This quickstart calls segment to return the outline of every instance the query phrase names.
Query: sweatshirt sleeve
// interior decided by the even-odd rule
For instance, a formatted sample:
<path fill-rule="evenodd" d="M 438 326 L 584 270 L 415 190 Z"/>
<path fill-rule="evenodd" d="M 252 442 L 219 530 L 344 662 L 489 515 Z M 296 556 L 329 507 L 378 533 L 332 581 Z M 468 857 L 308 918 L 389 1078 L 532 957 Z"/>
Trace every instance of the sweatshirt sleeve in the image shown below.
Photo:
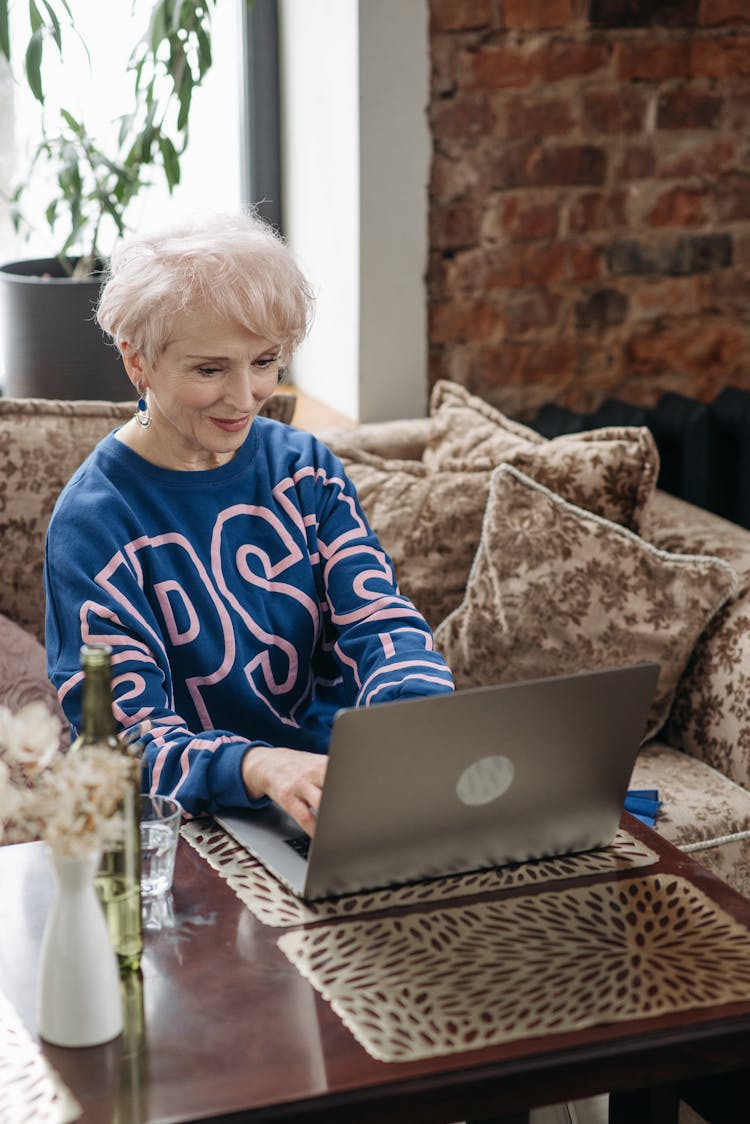
<path fill-rule="evenodd" d="M 344 693 L 359 707 L 412 696 L 447 693 L 453 690 L 452 674 L 439 653 L 435 651 L 430 627 L 411 601 L 400 592 L 392 563 L 369 524 L 341 462 L 327 449 L 327 462 L 317 481 L 324 494 L 318 497 L 317 549 L 320 554 L 325 592 L 333 639 L 333 652 L 339 664 L 347 688 Z"/>
<path fill-rule="evenodd" d="M 250 801 L 241 779 L 241 762 L 251 747 L 269 743 L 247 740 L 228 730 L 190 731 L 185 720 L 175 710 L 169 666 L 156 634 L 149 628 L 147 607 L 140 604 L 141 594 L 135 577 L 128 592 L 129 608 L 113 599 L 76 564 L 78 553 L 62 547 L 52 531 L 47 540 L 44 577 L 46 600 L 46 642 L 49 676 L 58 693 L 62 707 L 76 737 L 81 723 L 83 674 L 80 668 L 80 645 L 85 642 L 109 644 L 112 648 L 113 711 L 120 726 L 138 738 L 143 747 L 143 762 L 147 791 L 173 796 L 190 816 L 215 811 L 223 807 L 257 807 L 268 801 Z M 79 620 L 63 614 L 61 606 L 80 605 Z"/>

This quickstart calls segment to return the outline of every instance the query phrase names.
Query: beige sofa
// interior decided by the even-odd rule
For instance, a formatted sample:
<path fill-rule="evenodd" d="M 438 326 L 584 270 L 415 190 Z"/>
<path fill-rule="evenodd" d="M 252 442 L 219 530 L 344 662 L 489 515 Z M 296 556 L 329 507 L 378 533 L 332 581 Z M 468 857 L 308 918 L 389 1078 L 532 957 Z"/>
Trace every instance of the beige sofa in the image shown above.
<path fill-rule="evenodd" d="M 657 491 L 658 456 L 647 430 L 609 430 L 546 441 L 449 383 L 435 388 L 428 418 L 319 431 L 319 435 L 342 457 L 372 523 L 395 563 L 401 587 L 427 616 L 461 686 L 585 666 L 657 657 L 665 672 L 632 781 L 633 788 L 657 788 L 662 802 L 656 829 L 743 892 L 750 893 L 750 532 Z M 42 574 L 43 538 L 56 494 L 101 436 L 130 416 L 132 404 L 0 399 L 0 662 L 0 700 L 14 707 L 40 694 L 54 702 L 44 671 Z M 294 396 L 278 396 L 266 412 L 288 422 L 294 407 Z"/>

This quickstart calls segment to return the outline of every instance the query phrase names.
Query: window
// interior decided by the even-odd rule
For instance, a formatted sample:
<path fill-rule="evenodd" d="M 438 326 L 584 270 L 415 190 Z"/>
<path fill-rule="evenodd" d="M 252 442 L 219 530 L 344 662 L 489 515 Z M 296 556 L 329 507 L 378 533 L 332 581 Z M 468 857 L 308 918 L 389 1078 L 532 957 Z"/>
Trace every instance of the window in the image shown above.
<path fill-rule="evenodd" d="M 132 227 L 149 227 L 176 210 L 219 209 L 236 210 L 242 205 L 243 104 L 243 0 L 221 0 L 215 5 L 212 28 L 213 66 L 194 98 L 190 121 L 190 143 L 182 162 L 182 180 L 171 197 L 158 170 L 154 168 L 154 184 L 136 202 L 128 218 Z M 46 48 L 45 84 L 50 102 L 63 104 L 83 117 L 89 128 L 103 135 L 116 126 L 116 117 L 128 109 L 132 80 L 126 69 L 130 53 L 148 24 L 149 0 L 108 5 L 105 19 L 100 0 L 68 0 L 76 22 L 89 49 L 90 61 L 74 34 L 67 34 L 65 66 L 61 65 L 53 46 Z M 14 84 L 5 69 L 0 76 L 0 191 L 7 195 L 11 185 L 22 175 L 41 135 L 39 107 L 24 86 Z M 24 197 L 24 212 L 34 223 L 34 232 L 28 241 L 14 234 L 5 202 L 0 201 L 0 261 L 48 256 L 57 248 L 43 219 L 51 195 L 42 186 Z M 17 57 L 24 50 L 27 34 L 23 4 L 13 5 L 12 43 Z"/>

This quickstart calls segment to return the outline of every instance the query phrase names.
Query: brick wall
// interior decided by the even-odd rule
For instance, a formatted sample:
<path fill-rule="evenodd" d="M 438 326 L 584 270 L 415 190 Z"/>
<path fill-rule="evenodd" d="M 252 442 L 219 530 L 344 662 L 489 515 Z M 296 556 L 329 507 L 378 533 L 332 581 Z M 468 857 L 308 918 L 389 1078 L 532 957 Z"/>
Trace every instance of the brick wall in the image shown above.
<path fill-rule="evenodd" d="M 455 379 L 517 417 L 530 416 L 547 400 L 588 412 L 609 396 L 651 406 L 668 390 L 710 401 L 724 385 L 750 387 L 750 0 L 430 0 L 432 71 L 430 118 L 434 148 L 430 192 L 430 379 Z"/>

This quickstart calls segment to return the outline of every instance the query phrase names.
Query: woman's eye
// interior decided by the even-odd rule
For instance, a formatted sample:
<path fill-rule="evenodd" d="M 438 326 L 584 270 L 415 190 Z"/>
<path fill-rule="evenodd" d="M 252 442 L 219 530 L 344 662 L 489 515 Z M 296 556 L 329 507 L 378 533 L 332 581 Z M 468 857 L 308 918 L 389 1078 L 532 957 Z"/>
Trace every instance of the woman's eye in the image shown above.
<path fill-rule="evenodd" d="M 200 374 L 208 377 L 214 375 L 218 373 L 220 369 L 218 367 L 206 366 L 202 366 L 197 369 Z"/>
<path fill-rule="evenodd" d="M 279 358 L 278 353 L 277 355 L 267 356 L 262 356 L 255 361 L 255 366 L 264 369 L 277 363 Z"/>

